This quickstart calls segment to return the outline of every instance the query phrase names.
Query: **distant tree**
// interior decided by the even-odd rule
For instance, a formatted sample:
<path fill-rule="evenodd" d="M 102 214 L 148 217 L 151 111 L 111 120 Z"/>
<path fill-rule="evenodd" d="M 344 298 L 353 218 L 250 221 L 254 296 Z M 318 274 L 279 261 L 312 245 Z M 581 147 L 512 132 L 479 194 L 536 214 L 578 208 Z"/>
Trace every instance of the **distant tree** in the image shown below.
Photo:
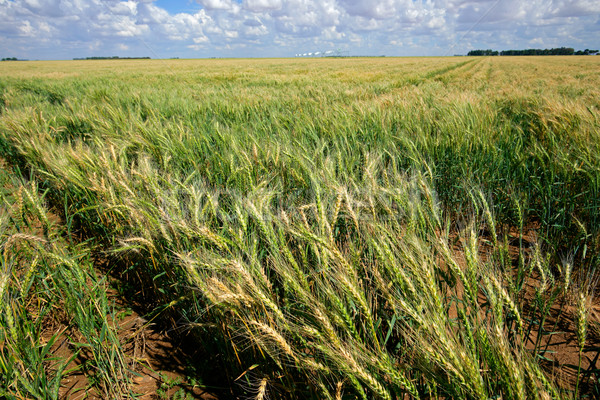
<path fill-rule="evenodd" d="M 542 55 L 571 55 L 575 54 L 573 48 L 560 47 L 562 48 L 542 49 L 536 49 L 514 50 L 505 50 L 500 52 L 500 55 L 505 56 L 519 56 Z"/>
<path fill-rule="evenodd" d="M 74 58 L 74 60 L 125 60 L 144 59 L 150 59 L 150 57 L 129 57 L 109 56 L 91 56 L 93 57 L 79 58 Z"/>
<path fill-rule="evenodd" d="M 573 55 L 574 53 L 574 49 L 572 48 L 568 48 L 562 47 L 559 49 L 560 51 L 558 55 Z"/>
<path fill-rule="evenodd" d="M 499 51 L 500 52 L 489 49 L 485 50 L 477 49 L 479 50 L 472 50 L 468 52 L 468 56 L 495 56 L 499 55 L 504 56 L 516 56 L 561 55 L 590 55 L 599 53 L 599 50 L 592 50 L 588 49 L 575 51 L 573 48 L 565 47 L 559 47 L 561 48 L 541 49 L 508 50 Z"/>
<path fill-rule="evenodd" d="M 490 49 L 486 49 L 488 50 L 472 50 L 468 52 L 468 55 L 471 56 L 496 56 L 498 55 L 498 51 L 494 51 Z"/>

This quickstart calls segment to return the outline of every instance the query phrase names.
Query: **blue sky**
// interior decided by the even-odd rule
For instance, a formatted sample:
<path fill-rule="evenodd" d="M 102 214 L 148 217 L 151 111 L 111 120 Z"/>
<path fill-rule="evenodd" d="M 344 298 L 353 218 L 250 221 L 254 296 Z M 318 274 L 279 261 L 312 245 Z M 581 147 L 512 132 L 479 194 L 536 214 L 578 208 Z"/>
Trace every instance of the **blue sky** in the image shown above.
<path fill-rule="evenodd" d="M 198 2 L 191 0 L 177 0 L 173 1 L 165 0 L 154 1 L 154 5 L 167 11 L 171 14 L 184 13 L 193 13 L 199 10 L 202 6 Z"/>
<path fill-rule="evenodd" d="M 600 45 L 600 1 L 592 0 L 320 0 L 127 0 L 0 0 L 0 57 L 14 57 L 31 59 L 67 59 L 92 56 L 149 56 L 153 58 L 254 57 L 293 57 L 297 54 L 313 53 L 339 50 L 349 55 L 426 56 L 463 54 L 475 48 L 510 49 L 566 47 L 598 49 Z"/>

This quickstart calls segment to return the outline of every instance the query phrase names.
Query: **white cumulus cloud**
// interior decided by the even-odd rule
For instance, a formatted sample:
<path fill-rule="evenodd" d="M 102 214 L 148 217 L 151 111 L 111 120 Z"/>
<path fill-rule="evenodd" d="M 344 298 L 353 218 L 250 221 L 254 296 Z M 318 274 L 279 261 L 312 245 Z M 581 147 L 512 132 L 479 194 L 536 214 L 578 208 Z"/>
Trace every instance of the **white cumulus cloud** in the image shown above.
<path fill-rule="evenodd" d="M 146 55 L 154 57 L 189 56 L 292 56 L 296 54 L 340 49 L 358 54 L 431 55 L 461 52 L 465 53 L 473 47 L 503 49 L 513 48 L 566 46 L 578 48 L 597 48 L 600 35 L 600 2 L 592 0 L 454 0 L 197 0 L 179 0 L 182 6 L 179 11 L 169 11 L 152 0 L 0 0 L 0 39 L 2 56 L 16 56 L 24 58 L 61 58 L 121 54 L 125 56 Z"/>

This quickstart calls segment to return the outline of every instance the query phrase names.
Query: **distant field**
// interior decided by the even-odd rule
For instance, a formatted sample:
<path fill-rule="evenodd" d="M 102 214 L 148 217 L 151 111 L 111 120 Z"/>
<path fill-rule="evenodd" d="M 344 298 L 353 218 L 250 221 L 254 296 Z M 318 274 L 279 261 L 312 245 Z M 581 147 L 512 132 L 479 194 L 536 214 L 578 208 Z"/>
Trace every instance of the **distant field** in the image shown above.
<path fill-rule="evenodd" d="M 4 160 L 1 177 L 5 187 L 0 228 L 3 257 L 0 287 L 0 396 L 53 398 L 66 393 L 67 380 L 82 370 L 87 388 L 100 398 L 127 398 L 143 392 L 134 371 L 143 358 L 114 320 L 121 310 L 109 305 L 111 297 L 100 283 L 110 278 L 129 306 L 164 332 L 171 332 L 198 352 L 179 382 L 158 387 L 163 396 L 200 396 L 189 387 L 202 387 L 219 398 L 354 399 L 449 398 L 463 399 L 598 398 L 598 362 L 600 329 L 595 292 L 600 259 L 600 56 L 545 57 L 337 58 L 310 59 L 122 60 L 0 63 L 0 155 Z M 45 334 L 51 327 L 64 327 L 53 340 L 70 342 L 71 354 L 85 348 L 91 355 L 73 371 L 71 360 L 61 359 Z M 16 329 L 33 312 L 38 322 Z M 77 308 L 91 302 L 103 307 Z M 68 286 L 75 275 L 79 286 Z"/>

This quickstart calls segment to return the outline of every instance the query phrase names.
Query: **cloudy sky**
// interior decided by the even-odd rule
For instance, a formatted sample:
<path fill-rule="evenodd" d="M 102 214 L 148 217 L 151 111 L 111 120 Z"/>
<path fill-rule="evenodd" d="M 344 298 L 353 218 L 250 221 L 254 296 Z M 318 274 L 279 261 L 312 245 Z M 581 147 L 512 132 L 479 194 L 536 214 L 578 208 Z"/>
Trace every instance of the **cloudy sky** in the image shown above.
<path fill-rule="evenodd" d="M 474 48 L 511 49 L 565 47 L 598 49 L 600 45 L 600 0 L 250 0 L 0 0 L 0 57 L 14 57 L 31 59 L 67 59 L 92 56 L 148 56 L 153 58 L 252 57 L 292 57 L 299 53 L 337 51 L 352 55 L 380 55 L 395 56 L 464 54 Z"/>

